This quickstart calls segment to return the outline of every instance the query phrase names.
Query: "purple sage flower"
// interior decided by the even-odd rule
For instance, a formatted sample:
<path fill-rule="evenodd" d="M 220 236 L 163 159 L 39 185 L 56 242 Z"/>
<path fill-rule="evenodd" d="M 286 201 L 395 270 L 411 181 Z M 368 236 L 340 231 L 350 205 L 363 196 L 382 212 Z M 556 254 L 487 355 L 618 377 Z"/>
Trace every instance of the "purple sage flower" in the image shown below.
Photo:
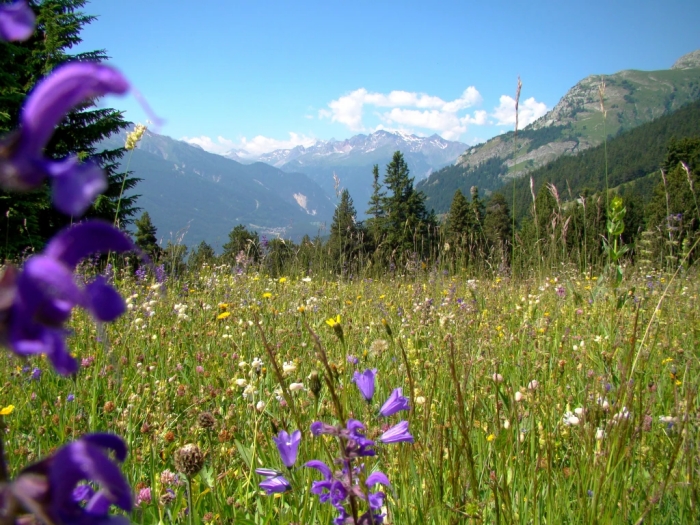
<path fill-rule="evenodd" d="M 395 388 L 387 400 L 380 409 L 380 415 L 384 417 L 388 417 L 400 411 L 409 409 L 408 398 L 402 395 L 402 388 Z"/>
<path fill-rule="evenodd" d="M 402 442 L 407 442 L 414 443 L 414 438 L 408 431 L 408 422 L 404 420 L 390 428 L 380 436 L 379 441 L 386 444 Z"/>
<path fill-rule="evenodd" d="M 70 354 L 65 343 L 67 332 L 63 325 L 69 320 L 73 306 L 80 306 L 86 309 L 99 321 L 109 322 L 120 316 L 126 309 L 123 298 L 100 276 L 83 287 L 78 284 L 73 273 L 78 263 L 92 252 L 125 252 L 134 248 L 131 240 L 116 228 L 103 221 L 87 221 L 62 230 L 50 241 L 43 253 L 34 256 L 27 260 L 23 269 L 15 278 L 13 303 L 10 308 L 7 339 L 9 347 L 18 355 L 47 354 L 57 372 L 65 375 L 75 373 L 78 369 L 78 362 Z"/>
<path fill-rule="evenodd" d="M 377 369 L 368 369 L 361 373 L 356 371 L 353 373 L 353 382 L 355 382 L 362 395 L 368 403 L 371 402 L 375 388 L 375 380 Z"/>
<path fill-rule="evenodd" d="M 129 89 L 128 81 L 116 70 L 101 64 L 84 62 L 66 64 L 54 70 L 51 75 L 39 82 L 28 97 L 20 115 L 20 129 L 10 136 L 7 142 L 0 145 L 0 185 L 9 190 L 29 190 L 38 188 L 46 176 L 52 180 L 54 206 L 66 215 L 81 216 L 90 205 L 95 197 L 107 188 L 106 176 L 98 166 L 91 162 L 80 162 L 75 155 L 59 161 L 43 157 L 43 151 L 53 134 L 55 128 L 70 110 L 87 100 L 109 94 L 123 94 Z"/>
<path fill-rule="evenodd" d="M 32 34 L 34 30 L 35 20 L 35 15 L 25 0 L 20 0 L 7 4 L 0 4 L 0 41 L 22 41 L 28 39 Z"/>
<path fill-rule="evenodd" d="M 292 468 L 297 458 L 299 445 L 301 438 L 301 431 L 297 430 L 292 433 L 291 436 L 285 431 L 281 430 L 278 435 L 279 436 L 273 438 L 278 450 L 283 463 L 288 468 Z"/>
<path fill-rule="evenodd" d="M 108 514 L 110 506 L 114 505 L 127 512 L 132 511 L 133 503 L 130 488 L 117 465 L 110 457 L 110 451 L 119 464 L 125 460 L 127 453 L 126 445 L 120 437 L 110 434 L 90 434 L 60 448 L 55 454 L 24 469 L 11 484 L 9 497 L 14 498 L 16 503 L 42 517 L 42 521 L 53 523 L 71 523 L 96 524 L 110 521 Z M 96 491 L 85 481 L 100 486 Z"/>

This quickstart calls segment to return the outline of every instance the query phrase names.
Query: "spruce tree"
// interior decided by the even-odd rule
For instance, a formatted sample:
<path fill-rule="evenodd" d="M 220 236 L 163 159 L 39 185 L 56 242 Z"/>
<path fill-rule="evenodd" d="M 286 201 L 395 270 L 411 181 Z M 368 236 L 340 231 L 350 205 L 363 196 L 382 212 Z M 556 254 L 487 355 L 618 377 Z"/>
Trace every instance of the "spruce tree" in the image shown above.
<path fill-rule="evenodd" d="M 409 169 L 400 151 L 396 151 L 391 162 L 387 166 L 384 180 L 384 184 L 389 192 L 382 200 L 382 208 L 385 214 L 386 247 L 385 252 L 390 259 L 403 260 L 415 252 L 420 256 L 429 252 L 430 246 L 431 215 L 426 211 L 424 193 L 414 190 L 413 179 L 409 177 Z"/>
<path fill-rule="evenodd" d="M 385 211 L 383 207 L 383 200 L 387 194 L 382 189 L 382 185 L 379 180 L 379 167 L 376 163 L 373 168 L 373 182 L 372 187 L 373 191 L 368 205 L 369 207 L 366 212 L 368 216 L 366 223 L 366 228 L 371 239 L 375 246 L 379 246 L 384 226 L 383 221 L 385 217 Z"/>
<path fill-rule="evenodd" d="M 223 245 L 222 261 L 232 265 L 237 264 L 237 258 L 242 251 L 251 262 L 258 262 L 260 257 L 259 244 L 260 246 L 260 240 L 257 232 L 250 232 L 243 224 L 238 224 L 229 234 L 229 241 Z"/>
<path fill-rule="evenodd" d="M 155 226 L 152 222 L 149 213 L 144 211 L 140 218 L 133 222 L 136 229 L 134 236 L 134 241 L 137 246 L 143 250 L 151 259 L 156 260 L 159 255 L 161 250 L 158 245 L 157 230 Z"/>
<path fill-rule="evenodd" d="M 503 194 L 499 193 L 494 193 L 488 203 L 485 210 L 484 225 L 484 233 L 489 244 L 491 253 L 499 263 L 505 266 L 509 265 L 511 249 L 512 233 L 512 221 L 507 200 Z"/>
<path fill-rule="evenodd" d="M 330 230 L 331 231 L 328 243 L 328 249 L 330 257 L 336 264 L 338 270 L 342 269 L 356 256 L 360 246 L 360 229 L 356 221 L 356 211 L 354 207 L 353 201 L 348 190 L 342 189 L 340 201 L 335 210 Z"/>

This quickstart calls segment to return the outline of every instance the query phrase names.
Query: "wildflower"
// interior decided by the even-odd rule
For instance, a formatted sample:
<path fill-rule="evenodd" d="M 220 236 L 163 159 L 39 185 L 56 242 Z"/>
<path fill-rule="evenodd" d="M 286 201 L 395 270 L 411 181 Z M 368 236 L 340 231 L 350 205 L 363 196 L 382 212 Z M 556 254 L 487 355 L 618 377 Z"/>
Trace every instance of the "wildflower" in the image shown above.
<path fill-rule="evenodd" d="M 0 41 L 22 41 L 28 39 L 32 34 L 34 30 L 35 16 L 32 10 L 24 0 L 19 0 L 12 3 L 0 5 Z"/>
<path fill-rule="evenodd" d="M 199 447 L 195 444 L 188 444 L 175 451 L 174 457 L 174 463 L 177 470 L 189 478 L 193 477 L 200 471 L 204 464 L 204 456 Z"/>
<path fill-rule="evenodd" d="M 599 441 L 603 440 L 605 436 L 605 431 L 601 428 L 597 428 L 595 436 L 595 439 Z"/>
<path fill-rule="evenodd" d="M 408 422 L 404 420 L 390 428 L 380 436 L 379 441 L 386 444 L 402 442 L 407 442 L 414 443 L 414 438 L 408 431 Z"/>
<path fill-rule="evenodd" d="M 375 380 L 377 369 L 368 369 L 361 373 L 355 371 L 353 377 L 352 381 L 355 382 L 362 395 L 368 403 L 371 401 L 374 394 L 375 384 Z"/>
<path fill-rule="evenodd" d="M 148 127 L 142 124 L 136 124 L 134 131 L 127 134 L 127 138 L 124 146 L 126 150 L 133 150 L 141 139 Z"/>
<path fill-rule="evenodd" d="M 495 434 L 492 433 L 488 435 L 486 439 L 488 441 L 486 442 L 491 442 L 495 440 L 496 438 Z"/>
<path fill-rule="evenodd" d="M 539 382 L 535 379 L 536 380 L 531 380 L 528 384 L 528 390 L 534 391 L 535 390 L 539 387 Z"/>
<path fill-rule="evenodd" d="M 39 380 L 42 372 L 40 368 L 35 367 L 32 371 L 31 378 L 33 380 Z"/>
<path fill-rule="evenodd" d="M 289 374 L 296 371 L 297 369 L 296 365 L 292 362 L 284 362 L 283 365 L 283 371 L 285 375 Z"/>
<path fill-rule="evenodd" d="M 279 436 L 273 438 L 278 450 L 283 463 L 290 469 L 296 461 L 301 437 L 301 431 L 297 430 L 292 433 L 291 436 L 285 431 L 281 430 L 278 435 Z"/>
<path fill-rule="evenodd" d="M 344 340 L 344 334 L 341 322 L 341 318 L 339 314 L 334 318 L 330 318 L 325 321 L 327 325 L 331 327 L 334 331 L 337 337 L 343 342 Z"/>
<path fill-rule="evenodd" d="M 409 410 L 408 398 L 402 396 L 402 388 L 396 388 L 381 408 L 379 413 L 384 417 L 388 417 L 402 410 Z"/>
<path fill-rule="evenodd" d="M 256 473 L 267 477 L 258 485 L 269 495 L 276 493 L 282 493 L 292 489 L 291 485 L 288 480 L 281 475 L 281 473 L 268 469 L 256 469 Z"/>
<path fill-rule="evenodd" d="M 260 372 L 263 366 L 263 363 L 261 359 L 257 357 L 255 357 L 252 362 L 251 366 L 256 372 Z"/>
<path fill-rule="evenodd" d="M 3 416 L 9 415 L 14 411 L 15 407 L 14 405 L 9 405 L 1 409 L 0 410 L 0 415 Z"/>
<path fill-rule="evenodd" d="M 122 439 L 112 434 L 88 434 L 78 440 L 63 446 L 51 456 L 25 468 L 10 485 L 3 495 L 5 509 L 30 509 L 46 523 L 101 523 L 109 521 L 108 512 L 110 505 L 114 505 L 129 513 L 133 505 L 130 488 L 116 464 L 110 457 L 110 451 L 118 463 L 123 463 L 127 454 L 127 449 Z M 91 484 L 82 484 L 83 481 L 99 483 L 100 488 L 96 491 Z M 11 523 L 16 521 L 10 516 L 5 516 Z"/>
<path fill-rule="evenodd" d="M 71 402 L 75 400 L 75 398 L 74 394 L 70 393 L 67 397 L 66 400 L 67 402 Z"/>
<path fill-rule="evenodd" d="M 563 423 L 567 426 L 575 426 L 579 425 L 580 421 L 579 417 L 570 412 L 567 412 L 563 417 Z"/>
<path fill-rule="evenodd" d="M 197 420 L 200 427 L 207 430 L 214 428 L 216 424 L 216 420 L 213 414 L 207 411 L 202 411 L 204 412 L 199 413 Z"/>
<path fill-rule="evenodd" d="M 241 388 L 245 388 L 247 385 L 248 384 L 246 379 L 242 378 L 239 378 L 235 380 L 236 385 Z"/>
<path fill-rule="evenodd" d="M 137 494 L 135 502 L 135 506 L 141 506 L 142 503 L 149 504 L 152 500 L 152 495 L 150 486 L 139 490 L 138 494 Z"/>
<path fill-rule="evenodd" d="M 69 320 L 72 308 L 79 305 L 87 309 L 97 320 L 106 322 L 113 321 L 125 311 L 125 301 L 100 275 L 83 287 L 77 284 L 73 273 L 78 263 L 90 253 L 111 251 L 124 252 L 131 250 L 133 245 L 130 239 L 108 223 L 100 221 L 87 221 L 62 230 L 48 244 L 43 252 L 28 259 L 22 272 L 16 276 L 14 298 L 11 308 L 8 330 L 8 345 L 18 355 L 47 354 L 57 372 L 66 375 L 78 371 L 78 362 L 69 353 L 65 344 L 66 331 L 63 326 Z"/>
<path fill-rule="evenodd" d="M 426 402 L 426 398 L 423 396 L 417 396 L 415 399 L 416 406 L 417 405 L 424 405 Z"/>
<path fill-rule="evenodd" d="M 499 373 L 494 373 L 492 377 L 492 378 L 495 383 L 499 383 L 503 382 L 503 376 Z"/>
<path fill-rule="evenodd" d="M 109 94 L 123 94 L 129 89 L 128 81 L 116 70 L 103 64 L 84 62 L 76 62 L 64 65 L 56 69 L 47 77 L 38 83 L 27 99 L 20 117 L 20 127 L 0 148 L 0 185 L 9 190 L 30 190 L 38 188 L 47 176 L 52 180 L 54 206 L 65 215 L 81 216 L 97 195 L 107 188 L 106 176 L 96 163 L 80 162 L 76 155 L 59 161 L 43 157 L 43 152 L 57 125 L 71 109 L 87 100 Z"/>
<path fill-rule="evenodd" d="M 231 314 L 230 312 L 226 311 L 223 312 L 217 315 L 217 320 L 222 320 L 228 318 Z"/>
<path fill-rule="evenodd" d="M 351 355 L 348 355 L 346 358 L 347 362 L 351 364 L 356 365 L 359 363 L 359 359 L 355 356 Z"/>
<path fill-rule="evenodd" d="M 525 397 L 524 396 L 521 391 L 516 391 L 514 397 L 515 401 L 518 402 L 523 401 L 521 400 Z"/>
<path fill-rule="evenodd" d="M 255 407 L 258 412 L 260 412 L 265 408 L 266 404 L 261 400 L 260 402 L 259 400 Z"/>
<path fill-rule="evenodd" d="M 303 383 L 299 383 L 295 382 L 289 385 L 289 390 L 293 392 L 302 391 L 304 390 L 304 386 Z"/>

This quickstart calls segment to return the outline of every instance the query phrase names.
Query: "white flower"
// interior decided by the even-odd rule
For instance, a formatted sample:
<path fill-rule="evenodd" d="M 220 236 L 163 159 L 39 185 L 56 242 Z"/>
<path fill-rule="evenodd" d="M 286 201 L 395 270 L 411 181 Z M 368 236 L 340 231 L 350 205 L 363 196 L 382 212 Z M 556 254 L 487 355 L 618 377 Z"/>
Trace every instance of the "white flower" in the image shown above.
<path fill-rule="evenodd" d="M 524 397 L 522 393 L 520 391 L 516 391 L 515 395 L 514 397 L 516 402 L 520 402 Z"/>
<path fill-rule="evenodd" d="M 239 378 L 235 380 L 236 385 L 239 387 L 243 388 L 247 386 L 248 384 L 246 379 L 242 378 Z"/>
<path fill-rule="evenodd" d="M 527 388 L 532 391 L 536 390 L 539 386 L 539 382 L 535 379 L 529 382 Z"/>
<path fill-rule="evenodd" d="M 244 369 L 249 365 L 244 361 L 240 361 L 238 365 L 240 369 Z"/>
<path fill-rule="evenodd" d="M 415 398 L 415 403 L 418 405 L 424 405 L 426 401 L 426 398 L 422 396 L 419 396 Z"/>
<path fill-rule="evenodd" d="M 309 276 L 302 278 L 301 280 L 304 282 L 311 282 L 311 277 L 307 277 Z"/>
<path fill-rule="evenodd" d="M 574 409 L 574 413 L 578 416 L 580 417 L 581 416 L 584 414 L 584 410 L 582 407 L 578 407 Z"/>
<path fill-rule="evenodd" d="M 565 413 L 565 414 L 563 418 L 563 423 L 567 426 L 576 426 L 580 423 L 580 419 L 577 416 L 570 412 Z"/>
<path fill-rule="evenodd" d="M 297 369 L 296 365 L 292 362 L 284 362 L 283 365 L 283 371 L 285 375 L 289 374 L 296 371 Z"/>
<path fill-rule="evenodd" d="M 492 377 L 492 378 L 494 382 L 499 383 L 503 382 L 503 376 L 499 373 L 494 373 Z"/>
<path fill-rule="evenodd" d="M 262 369 L 263 363 L 261 359 L 257 357 L 255 357 L 252 362 L 251 364 L 252 368 L 259 372 Z"/>
<path fill-rule="evenodd" d="M 252 398 L 255 392 L 255 388 L 251 385 L 249 385 L 245 387 L 245 388 L 242 395 L 243 395 L 244 399 L 247 399 Z"/>
<path fill-rule="evenodd" d="M 598 428 L 596 431 L 595 439 L 599 441 L 604 439 L 605 435 L 605 432 L 602 428 Z"/>
<path fill-rule="evenodd" d="M 289 390 L 293 392 L 300 391 L 304 390 L 304 386 L 303 383 L 291 383 L 289 386 Z"/>
<path fill-rule="evenodd" d="M 670 416 L 659 416 L 659 421 L 666 424 L 671 423 L 677 423 L 678 419 L 676 417 Z"/>
<path fill-rule="evenodd" d="M 613 417 L 614 420 L 618 420 L 623 419 L 625 420 L 630 418 L 630 413 L 626 407 L 627 406 L 623 406 L 621 410 L 616 414 Z"/>
<path fill-rule="evenodd" d="M 510 422 L 509 420 L 505 420 L 503 423 L 503 428 L 505 429 L 509 429 L 510 427 Z"/>
<path fill-rule="evenodd" d="M 259 401 L 256 405 L 256 407 L 255 407 L 258 412 L 261 412 L 265 407 L 265 402 L 261 401 Z"/>

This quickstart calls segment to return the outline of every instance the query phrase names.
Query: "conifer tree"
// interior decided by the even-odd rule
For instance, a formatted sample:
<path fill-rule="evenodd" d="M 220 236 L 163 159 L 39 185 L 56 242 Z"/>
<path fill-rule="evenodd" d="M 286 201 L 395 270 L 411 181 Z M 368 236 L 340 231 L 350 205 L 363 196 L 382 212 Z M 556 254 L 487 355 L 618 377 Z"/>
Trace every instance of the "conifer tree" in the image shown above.
<path fill-rule="evenodd" d="M 136 231 L 134 235 L 135 244 L 154 260 L 158 258 L 161 250 L 158 245 L 157 234 L 157 230 L 155 226 L 152 222 L 148 212 L 144 211 L 140 218 L 133 222 L 136 227 Z"/>
<path fill-rule="evenodd" d="M 353 201 L 348 190 L 344 188 L 341 193 L 340 201 L 335 210 L 330 230 L 331 231 L 328 243 L 328 249 L 331 259 L 336 262 L 337 269 L 341 269 L 346 265 L 356 256 L 360 246 L 360 229 L 356 221 L 356 211 L 354 207 Z"/>
<path fill-rule="evenodd" d="M 389 192 L 382 200 L 382 208 L 385 214 L 386 247 L 384 252 L 392 259 L 403 260 L 411 254 L 416 253 L 420 256 L 430 251 L 430 241 L 431 219 L 432 215 L 426 211 L 424 193 L 414 190 L 413 179 L 409 177 L 409 169 L 400 151 L 394 153 L 392 161 L 387 165 L 384 183 Z"/>
<path fill-rule="evenodd" d="M 210 264 L 217 258 L 214 250 L 211 245 L 202 240 L 195 250 L 191 252 L 188 261 L 188 268 L 192 271 L 198 271 L 204 263 Z"/>
<path fill-rule="evenodd" d="M 221 257 L 224 262 L 232 265 L 236 264 L 236 259 L 242 251 L 251 262 L 258 262 L 260 257 L 259 244 L 260 246 L 260 240 L 257 232 L 250 232 L 243 224 L 238 224 L 229 234 L 229 241 L 223 245 L 223 253 Z"/>
<path fill-rule="evenodd" d="M 491 253 L 500 264 L 507 266 L 509 263 L 511 250 L 512 232 L 512 220 L 507 200 L 503 194 L 499 193 L 494 193 L 488 203 L 485 210 L 484 225 L 484 233 L 489 244 Z"/>
<path fill-rule="evenodd" d="M 366 213 L 369 217 L 366 222 L 366 229 L 375 247 L 379 245 L 381 241 L 381 237 L 384 226 L 383 221 L 385 217 L 385 211 L 383 207 L 383 200 L 387 194 L 382 189 L 382 185 L 379 180 L 379 167 L 376 163 L 373 168 L 373 182 L 372 187 L 373 191 L 370 199 Z"/>

